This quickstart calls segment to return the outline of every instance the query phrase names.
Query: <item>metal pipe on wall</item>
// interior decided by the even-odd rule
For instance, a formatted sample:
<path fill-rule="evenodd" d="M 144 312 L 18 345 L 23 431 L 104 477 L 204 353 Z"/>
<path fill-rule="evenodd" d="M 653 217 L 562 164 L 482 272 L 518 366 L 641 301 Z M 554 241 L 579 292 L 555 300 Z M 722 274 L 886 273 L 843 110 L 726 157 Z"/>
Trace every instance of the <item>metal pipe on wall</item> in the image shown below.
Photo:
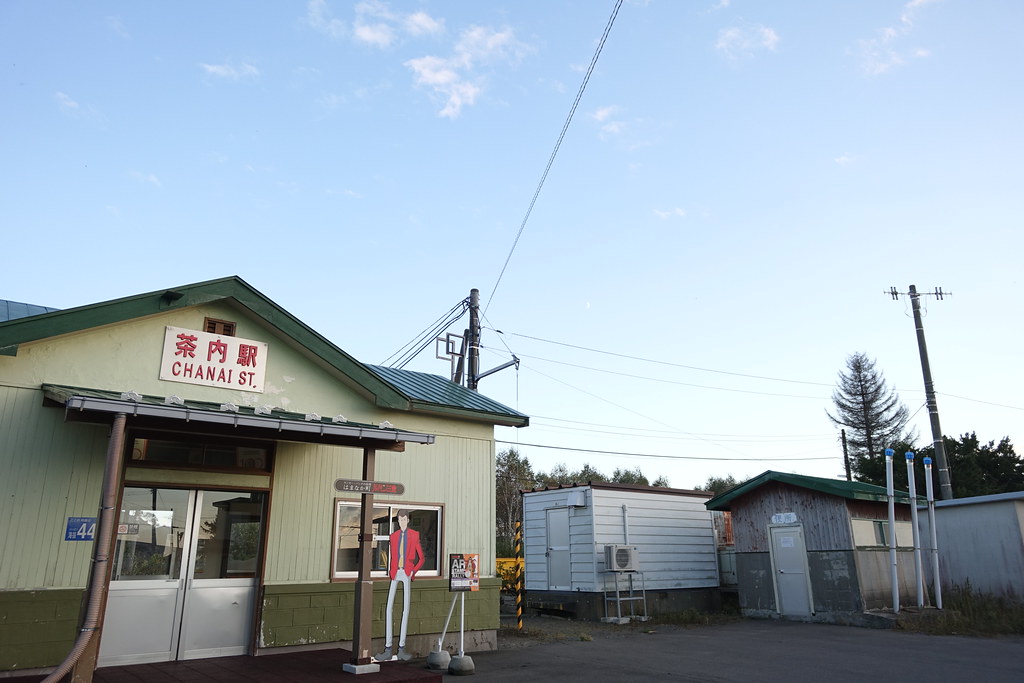
<path fill-rule="evenodd" d="M 891 570 L 892 601 L 894 613 L 899 613 L 899 590 L 895 530 L 895 518 L 893 472 L 893 458 L 895 451 L 888 447 L 885 451 L 888 509 L 889 531 L 888 535 Z"/>
<path fill-rule="evenodd" d="M 914 467 L 914 452 L 908 450 L 905 455 L 907 464 L 913 540 L 916 584 L 917 607 L 924 607 L 923 574 L 918 518 L 916 487 Z"/>
<path fill-rule="evenodd" d="M 936 608 L 942 609 L 941 584 L 939 570 L 939 559 L 937 543 L 937 536 L 935 510 L 935 504 L 932 475 L 932 458 L 925 456 L 923 460 L 926 476 L 926 488 L 931 546 L 931 554 L 933 577 L 933 588 Z"/>
<path fill-rule="evenodd" d="M 117 413 L 114 418 L 109 439 L 99 515 L 98 535 L 94 549 L 94 559 L 85 618 L 79 635 L 72 649 L 62 663 L 42 683 L 55 683 L 63 679 L 72 669 L 90 645 L 100 626 L 106 597 L 109 562 L 112 551 L 114 525 L 117 517 L 115 509 L 119 492 L 125 439 L 126 413 Z M 91 670 L 87 678 L 91 681 Z"/>
<path fill-rule="evenodd" d="M 630 542 L 629 535 L 629 530 L 628 507 L 625 503 L 621 506 L 623 521 L 624 544 L 628 546 Z"/>

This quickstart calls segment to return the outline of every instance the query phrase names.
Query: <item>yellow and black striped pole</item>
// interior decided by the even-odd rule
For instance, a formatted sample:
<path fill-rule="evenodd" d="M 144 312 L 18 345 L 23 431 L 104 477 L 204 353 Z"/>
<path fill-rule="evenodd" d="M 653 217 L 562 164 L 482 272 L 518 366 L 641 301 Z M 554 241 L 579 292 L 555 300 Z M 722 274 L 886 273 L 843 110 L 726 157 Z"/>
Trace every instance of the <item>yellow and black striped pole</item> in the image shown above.
<path fill-rule="evenodd" d="M 522 630 L 523 626 L 523 585 L 524 579 L 523 574 L 524 564 L 522 544 L 522 526 L 520 521 L 515 521 L 515 576 L 516 600 L 517 630 Z"/>

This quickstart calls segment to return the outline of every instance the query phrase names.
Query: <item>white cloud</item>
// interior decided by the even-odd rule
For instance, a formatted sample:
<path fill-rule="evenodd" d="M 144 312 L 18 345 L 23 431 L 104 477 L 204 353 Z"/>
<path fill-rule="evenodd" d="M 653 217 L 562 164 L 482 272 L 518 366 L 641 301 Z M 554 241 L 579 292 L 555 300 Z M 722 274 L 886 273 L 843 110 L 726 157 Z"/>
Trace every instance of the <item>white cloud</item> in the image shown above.
<path fill-rule="evenodd" d="M 144 173 L 132 170 L 129 175 L 141 183 L 145 183 L 153 185 L 157 187 L 162 187 L 162 184 L 158 177 L 151 173 Z"/>
<path fill-rule="evenodd" d="M 727 8 L 730 4 L 730 0 L 718 0 L 709 8 L 708 13 L 713 12 Z"/>
<path fill-rule="evenodd" d="M 326 93 L 316 100 L 316 104 L 321 107 L 328 110 L 336 110 L 342 107 L 347 102 L 344 96 L 332 93 Z"/>
<path fill-rule="evenodd" d="M 920 9 L 938 0 L 911 0 L 904 5 L 897 25 L 884 27 L 876 30 L 876 38 L 861 40 L 858 45 L 862 69 L 867 75 L 874 76 L 881 75 L 905 64 L 909 58 L 925 58 L 931 54 L 927 48 L 904 48 L 901 43 L 912 31 Z"/>
<path fill-rule="evenodd" d="M 845 154 L 835 158 L 834 161 L 837 165 L 844 166 L 851 164 L 853 162 L 853 158 Z"/>
<path fill-rule="evenodd" d="M 472 105 L 480 91 L 480 87 L 468 81 L 457 71 L 458 65 L 450 60 L 437 57 L 428 56 L 406 61 L 405 65 L 415 72 L 417 84 L 428 86 L 445 99 L 445 105 L 438 115 L 444 117 L 455 118 L 459 116 L 464 105 Z"/>
<path fill-rule="evenodd" d="M 351 22 L 351 37 L 356 42 L 383 49 L 390 47 L 398 41 L 401 34 L 416 37 L 444 33 L 444 21 L 434 18 L 424 11 L 405 13 L 393 11 L 388 3 L 378 0 L 365 0 L 354 5 L 354 17 Z M 334 39 L 339 39 L 349 35 L 346 23 L 334 17 L 325 0 L 311 0 L 307 5 L 305 22 L 314 29 Z"/>
<path fill-rule="evenodd" d="M 439 115 L 443 117 L 455 118 L 460 115 L 463 106 L 472 105 L 482 90 L 474 69 L 480 64 L 496 60 L 516 60 L 528 49 L 516 40 L 512 29 L 497 31 L 487 27 L 472 26 L 461 34 L 454 48 L 454 53 L 451 57 L 428 56 L 407 60 L 404 64 L 414 72 L 417 84 L 429 87 L 446 102 Z"/>
<path fill-rule="evenodd" d="M 334 18 L 327 5 L 325 0 L 310 0 L 307 6 L 306 23 L 314 29 L 334 39 L 340 38 L 345 35 L 345 24 L 340 20 Z"/>
<path fill-rule="evenodd" d="M 735 26 L 721 29 L 715 47 L 718 50 L 730 59 L 753 56 L 755 52 L 763 50 L 773 51 L 780 39 L 774 29 L 760 25 L 750 25 L 748 26 Z"/>
<path fill-rule="evenodd" d="M 371 25 L 359 23 L 355 25 L 353 34 L 356 41 L 383 48 L 389 47 L 393 43 L 395 36 L 393 29 L 385 23 L 379 23 Z"/>
<path fill-rule="evenodd" d="M 74 114 L 78 112 L 81 106 L 78 103 L 65 93 L 57 91 L 54 96 L 61 111 L 67 114 Z"/>
<path fill-rule="evenodd" d="M 654 209 L 653 212 L 659 219 L 666 220 L 670 218 L 682 218 L 686 216 L 686 210 L 677 207 L 669 210 L 662 210 Z"/>
<path fill-rule="evenodd" d="M 329 188 L 325 190 L 325 194 L 332 195 L 340 195 L 348 197 L 357 199 L 362 198 L 360 194 L 350 189 L 346 189 L 338 190 Z"/>
<path fill-rule="evenodd" d="M 248 63 L 244 63 L 238 67 L 227 64 L 213 65 L 212 64 L 200 63 L 200 67 L 204 70 L 207 75 L 222 78 L 234 80 L 238 80 L 242 78 L 254 78 L 260 75 L 259 70 L 254 66 Z"/>
<path fill-rule="evenodd" d="M 444 21 L 434 19 L 424 12 L 421 11 L 407 15 L 404 20 L 404 25 L 405 31 L 411 35 L 415 36 L 437 34 L 443 33 L 444 29 Z"/>
<path fill-rule="evenodd" d="M 119 18 L 114 16 L 109 16 L 105 18 L 105 22 L 108 28 L 122 38 L 126 40 L 132 38 Z"/>
<path fill-rule="evenodd" d="M 600 107 L 592 114 L 592 118 L 599 122 L 604 122 L 617 111 L 617 107 L 611 104 L 610 106 Z"/>
<path fill-rule="evenodd" d="M 491 28 L 479 26 L 472 26 L 462 33 L 455 47 L 456 55 L 464 62 L 467 67 L 476 63 L 496 59 L 519 59 L 526 50 L 525 46 L 517 41 L 512 30 L 508 28 L 501 31 L 495 31 Z"/>

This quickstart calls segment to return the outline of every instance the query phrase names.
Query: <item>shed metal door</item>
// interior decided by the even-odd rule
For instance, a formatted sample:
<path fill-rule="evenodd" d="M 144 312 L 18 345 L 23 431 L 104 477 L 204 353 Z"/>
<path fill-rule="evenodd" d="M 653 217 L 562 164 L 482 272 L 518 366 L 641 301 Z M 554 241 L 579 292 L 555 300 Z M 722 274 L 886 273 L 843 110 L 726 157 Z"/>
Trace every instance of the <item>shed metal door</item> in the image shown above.
<path fill-rule="evenodd" d="M 810 616 L 812 612 L 812 601 L 806 552 L 801 526 L 769 526 L 771 541 L 771 557 L 775 580 L 777 610 L 780 614 L 788 616 Z"/>
<path fill-rule="evenodd" d="M 548 590 L 571 590 L 570 541 L 568 508 L 553 508 L 547 510 L 547 553 Z"/>

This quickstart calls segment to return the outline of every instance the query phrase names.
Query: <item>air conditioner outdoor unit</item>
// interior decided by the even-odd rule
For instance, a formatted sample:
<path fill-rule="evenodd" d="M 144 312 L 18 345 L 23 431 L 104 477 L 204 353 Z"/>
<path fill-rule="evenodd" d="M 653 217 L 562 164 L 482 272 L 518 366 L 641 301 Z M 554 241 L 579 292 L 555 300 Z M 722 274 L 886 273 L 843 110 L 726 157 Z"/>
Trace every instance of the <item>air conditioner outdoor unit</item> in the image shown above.
<path fill-rule="evenodd" d="M 607 571 L 622 572 L 634 572 L 639 571 L 639 555 L 638 550 L 635 546 L 621 545 L 605 545 L 605 566 Z"/>

